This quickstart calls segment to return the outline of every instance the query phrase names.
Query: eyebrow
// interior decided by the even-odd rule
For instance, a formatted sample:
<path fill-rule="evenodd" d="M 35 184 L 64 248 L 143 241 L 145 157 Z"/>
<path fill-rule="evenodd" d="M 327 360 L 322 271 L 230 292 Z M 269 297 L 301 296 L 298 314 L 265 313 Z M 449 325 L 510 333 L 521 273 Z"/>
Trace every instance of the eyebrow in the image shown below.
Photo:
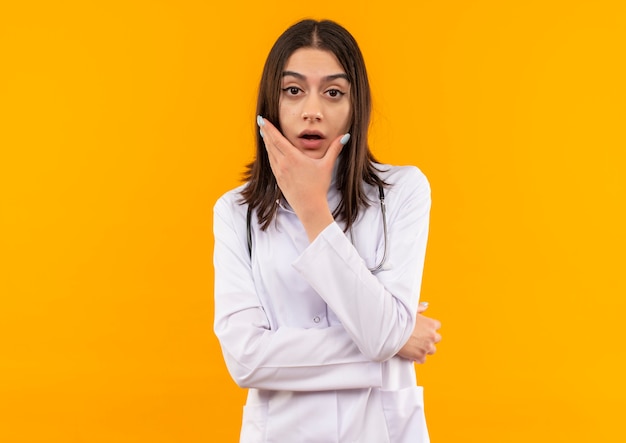
<path fill-rule="evenodd" d="M 347 74 L 343 73 L 337 73 L 339 74 L 334 74 L 326 76 L 322 79 L 327 82 L 335 80 L 340 78 L 345 79 L 349 84 L 349 80 Z M 294 71 L 285 71 L 282 73 L 282 77 L 291 76 L 301 80 L 306 80 L 306 76 Z"/>

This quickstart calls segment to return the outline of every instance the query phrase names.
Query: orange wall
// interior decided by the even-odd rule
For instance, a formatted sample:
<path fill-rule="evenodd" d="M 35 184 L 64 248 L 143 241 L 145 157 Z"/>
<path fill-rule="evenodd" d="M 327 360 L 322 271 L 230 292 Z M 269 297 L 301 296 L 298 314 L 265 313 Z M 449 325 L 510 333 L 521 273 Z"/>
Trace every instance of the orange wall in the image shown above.
<path fill-rule="evenodd" d="M 243 165 L 252 158 L 255 91 L 264 59 L 275 38 L 291 23 L 306 16 L 334 18 L 351 30 L 361 45 L 369 67 L 375 100 L 372 147 L 385 162 L 419 165 L 431 180 L 434 203 L 422 298 L 431 302 L 430 314 L 442 320 L 444 339 L 436 356 L 419 369 L 420 382 L 426 386 L 427 410 L 433 442 L 626 442 L 621 418 L 626 407 L 624 344 L 626 217 L 626 68 L 624 60 L 626 9 L 624 1 L 406 1 L 404 5 L 377 1 L 256 2 L 168 1 L 65 1 L 2 2 L 0 16 L 0 441 L 10 443 L 235 442 L 245 394 L 228 378 L 212 328 L 212 204 L 219 195 L 238 184 Z"/>

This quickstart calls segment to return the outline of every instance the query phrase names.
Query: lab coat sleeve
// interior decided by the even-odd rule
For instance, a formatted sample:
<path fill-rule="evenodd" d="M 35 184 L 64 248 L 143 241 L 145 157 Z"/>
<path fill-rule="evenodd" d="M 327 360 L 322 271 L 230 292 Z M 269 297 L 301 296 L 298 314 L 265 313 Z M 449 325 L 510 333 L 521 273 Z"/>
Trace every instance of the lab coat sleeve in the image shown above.
<path fill-rule="evenodd" d="M 245 208 L 238 205 L 231 194 L 230 198 L 220 198 L 214 208 L 214 218 L 215 316 L 214 329 L 220 343 L 226 364 L 232 377 L 239 386 L 259 389 L 301 391 L 347 389 L 380 386 L 382 382 L 382 371 L 380 363 L 373 362 L 362 354 L 342 325 L 319 329 L 308 329 L 280 327 L 273 331 L 255 290 L 245 237 Z"/>
<path fill-rule="evenodd" d="M 336 223 L 331 224 L 316 238 L 293 264 L 297 270 L 328 304 L 364 355 L 374 361 L 384 361 L 395 356 L 408 339 L 414 327 L 419 298 L 428 232 L 430 205 L 430 188 L 426 177 L 416 168 L 404 169 L 403 178 L 387 190 L 389 264 L 375 275 L 369 270 L 348 238 Z"/>

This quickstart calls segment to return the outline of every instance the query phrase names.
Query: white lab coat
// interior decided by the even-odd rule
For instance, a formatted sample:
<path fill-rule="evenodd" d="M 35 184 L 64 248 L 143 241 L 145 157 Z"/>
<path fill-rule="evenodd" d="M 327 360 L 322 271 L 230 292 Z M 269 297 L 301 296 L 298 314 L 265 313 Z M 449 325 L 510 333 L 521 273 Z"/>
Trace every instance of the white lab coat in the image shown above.
<path fill-rule="evenodd" d="M 297 217 L 284 202 L 275 220 L 265 232 L 260 230 L 253 215 L 252 232 L 253 255 L 249 258 L 246 236 L 246 205 L 239 204 L 241 187 L 224 194 L 214 206 L 215 328 L 229 372 L 239 386 L 249 388 L 241 432 L 241 443 L 346 443 L 420 443 L 429 442 L 424 416 L 422 388 L 416 385 L 414 364 L 395 355 L 408 339 L 414 327 L 427 240 L 430 204 L 430 189 L 427 179 L 417 168 L 377 165 L 384 171 L 379 174 L 390 186 L 384 191 L 387 210 L 389 259 L 384 269 L 373 274 L 367 267 L 373 268 L 382 257 L 384 245 L 382 217 L 377 187 L 365 187 L 372 204 L 361 212 L 350 235 L 337 223 L 330 224 L 311 244 Z M 336 207 L 341 196 L 332 185 L 328 195 L 330 208 Z"/>

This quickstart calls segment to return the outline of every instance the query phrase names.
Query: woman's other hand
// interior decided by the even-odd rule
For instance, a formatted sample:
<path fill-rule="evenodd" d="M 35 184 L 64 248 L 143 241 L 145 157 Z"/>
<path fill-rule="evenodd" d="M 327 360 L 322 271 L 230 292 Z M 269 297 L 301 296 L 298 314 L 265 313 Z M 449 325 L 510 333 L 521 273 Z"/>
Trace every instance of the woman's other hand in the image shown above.
<path fill-rule="evenodd" d="M 433 355 L 436 351 L 436 343 L 440 342 L 441 336 L 437 331 L 441 328 L 441 323 L 437 320 L 421 315 L 427 308 L 428 304 L 424 302 L 419 304 L 416 319 L 415 326 L 409 339 L 396 355 L 409 360 L 419 363 L 425 363 L 427 355 Z"/>

